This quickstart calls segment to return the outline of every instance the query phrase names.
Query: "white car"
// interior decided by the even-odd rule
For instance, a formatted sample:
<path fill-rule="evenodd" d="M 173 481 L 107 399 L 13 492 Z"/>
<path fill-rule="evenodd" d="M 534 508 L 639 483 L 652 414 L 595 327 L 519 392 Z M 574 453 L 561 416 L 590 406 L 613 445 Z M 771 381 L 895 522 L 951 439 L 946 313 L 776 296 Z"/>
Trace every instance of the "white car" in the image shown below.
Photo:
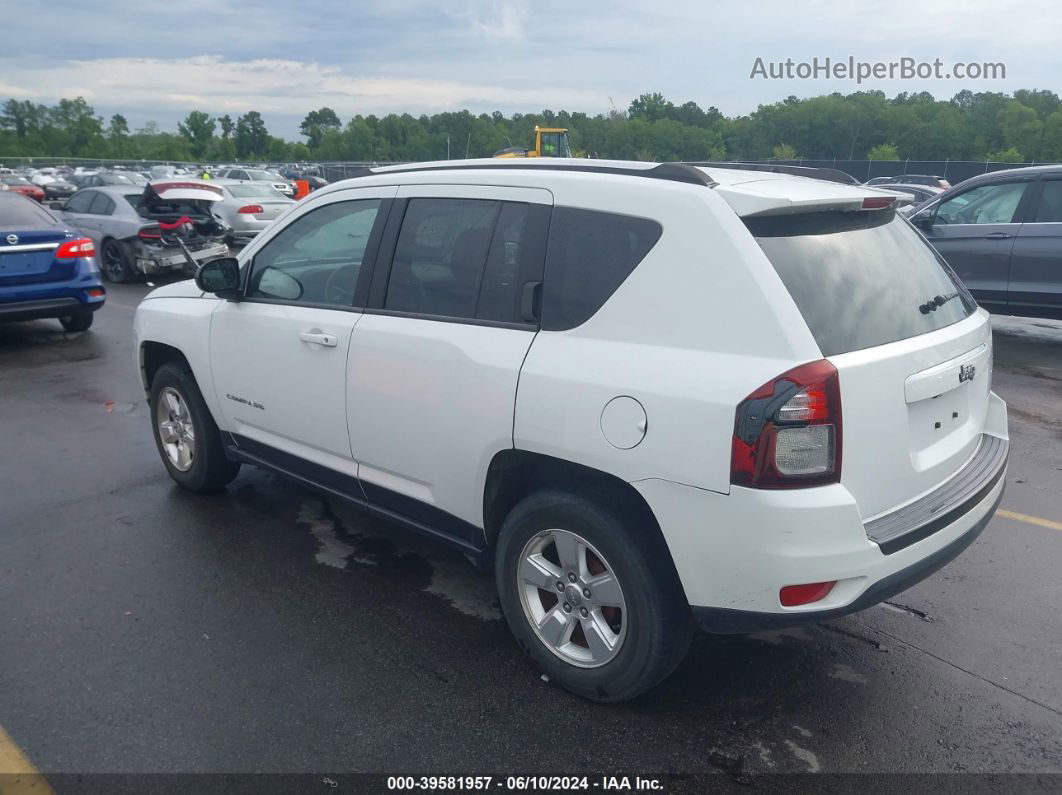
<path fill-rule="evenodd" d="M 141 303 L 135 318 L 137 361 L 163 463 L 176 482 L 195 491 L 216 490 L 234 479 L 242 462 L 261 466 L 455 546 L 483 567 L 493 566 L 502 609 L 519 643 L 541 669 L 563 686 L 590 699 L 615 702 L 641 693 L 667 676 L 684 656 L 694 624 L 715 632 L 743 632 L 829 618 L 868 607 L 919 581 L 959 554 L 985 527 L 1002 497 L 1008 449 L 1007 407 L 993 392 L 990 319 L 917 231 L 895 211 L 897 196 L 873 188 L 736 168 L 577 160 L 540 162 L 485 160 L 388 167 L 322 189 L 299 202 L 234 259 L 209 262 L 192 281 L 157 288 Z"/>
<path fill-rule="evenodd" d="M 230 235 L 232 242 L 243 244 L 249 241 L 268 227 L 270 223 L 289 207 L 294 204 L 294 200 L 277 192 L 270 184 L 233 181 L 225 179 L 210 180 L 210 183 L 222 189 L 224 196 L 223 200 L 214 205 L 213 210 L 230 228 Z"/>
<path fill-rule="evenodd" d="M 260 169 L 239 167 L 229 169 L 221 173 L 220 178 L 228 180 L 252 183 L 261 183 L 269 185 L 277 192 L 292 199 L 296 192 L 294 184 L 274 173 Z"/>

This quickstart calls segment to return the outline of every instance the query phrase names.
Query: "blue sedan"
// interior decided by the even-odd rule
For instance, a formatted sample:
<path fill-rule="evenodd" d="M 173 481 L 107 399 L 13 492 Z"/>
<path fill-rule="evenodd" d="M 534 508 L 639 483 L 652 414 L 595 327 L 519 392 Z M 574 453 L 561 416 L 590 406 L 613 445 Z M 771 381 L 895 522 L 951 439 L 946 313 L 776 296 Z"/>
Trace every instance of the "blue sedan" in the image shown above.
<path fill-rule="evenodd" d="M 13 192 L 0 192 L 0 321 L 30 320 L 44 318 L 58 318 L 66 331 L 84 331 L 91 326 L 94 312 L 104 304 L 106 292 L 96 263 L 93 241 L 65 224 L 40 204 Z"/>

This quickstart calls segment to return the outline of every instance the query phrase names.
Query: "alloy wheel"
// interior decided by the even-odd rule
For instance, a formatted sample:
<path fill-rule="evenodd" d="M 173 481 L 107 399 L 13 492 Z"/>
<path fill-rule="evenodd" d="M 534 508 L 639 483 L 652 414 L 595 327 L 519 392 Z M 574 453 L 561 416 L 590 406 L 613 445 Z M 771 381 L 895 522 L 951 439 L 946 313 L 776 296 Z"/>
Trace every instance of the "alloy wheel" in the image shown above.
<path fill-rule="evenodd" d="M 187 403 L 177 390 L 171 387 L 166 387 L 159 393 L 155 410 L 157 429 L 163 448 L 171 464 L 180 471 L 188 471 L 194 462 L 196 449 L 194 426 L 188 408 Z"/>
<path fill-rule="evenodd" d="M 584 538 L 568 530 L 550 529 L 536 534 L 526 543 L 520 556 L 516 578 L 524 614 L 539 640 L 556 656 L 577 667 L 594 668 L 608 664 L 619 652 L 627 631 L 627 612 L 622 588 L 614 571 L 602 554 Z"/>

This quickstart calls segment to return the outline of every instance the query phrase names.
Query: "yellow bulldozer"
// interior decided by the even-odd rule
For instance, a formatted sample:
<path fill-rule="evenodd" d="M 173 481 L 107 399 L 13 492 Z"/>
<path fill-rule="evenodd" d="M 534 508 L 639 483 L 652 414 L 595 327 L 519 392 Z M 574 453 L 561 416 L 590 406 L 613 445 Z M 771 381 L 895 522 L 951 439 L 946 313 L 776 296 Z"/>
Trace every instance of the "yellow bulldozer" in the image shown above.
<path fill-rule="evenodd" d="M 552 128 L 540 127 L 536 125 L 534 129 L 534 143 L 531 149 L 510 146 L 495 153 L 494 158 L 548 157 L 572 157 L 568 135 L 568 130 L 563 128 Z"/>

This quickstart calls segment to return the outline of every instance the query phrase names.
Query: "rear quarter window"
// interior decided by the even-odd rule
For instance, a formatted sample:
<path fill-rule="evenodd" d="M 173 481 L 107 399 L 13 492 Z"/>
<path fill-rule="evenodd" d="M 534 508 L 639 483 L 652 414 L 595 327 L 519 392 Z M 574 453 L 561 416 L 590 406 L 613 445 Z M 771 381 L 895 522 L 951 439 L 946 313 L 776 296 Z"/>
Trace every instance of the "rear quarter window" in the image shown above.
<path fill-rule="evenodd" d="M 551 218 L 543 286 L 541 328 L 548 330 L 564 330 L 579 326 L 595 314 L 634 270 L 661 237 L 662 227 L 655 221 L 645 218 L 567 207 L 555 207 Z"/>
<path fill-rule="evenodd" d="M 950 268 L 908 222 L 891 211 L 825 212 L 743 219 L 792 296 L 824 356 L 865 349 L 932 332 L 968 317 L 976 308 L 975 301 Z M 929 307 L 937 296 L 947 300 Z"/>

